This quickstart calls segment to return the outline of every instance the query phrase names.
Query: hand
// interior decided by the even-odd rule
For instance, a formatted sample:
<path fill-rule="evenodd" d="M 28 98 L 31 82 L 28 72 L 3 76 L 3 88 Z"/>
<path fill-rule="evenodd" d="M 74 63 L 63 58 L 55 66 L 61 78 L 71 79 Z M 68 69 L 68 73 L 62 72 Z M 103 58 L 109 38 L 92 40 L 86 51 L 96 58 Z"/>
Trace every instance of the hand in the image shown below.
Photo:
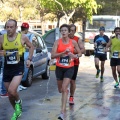
<path fill-rule="evenodd" d="M 107 52 L 108 52 L 110 51 L 106 48 L 102 51 Z"/>
<path fill-rule="evenodd" d="M 70 49 L 68 47 L 65 51 L 66 53 L 70 52 Z"/>
<path fill-rule="evenodd" d="M 70 52 L 69 51 L 68 56 L 71 58 L 76 58 L 76 55 Z"/>
<path fill-rule="evenodd" d="M 29 61 L 28 59 L 26 62 L 26 67 L 29 68 L 31 63 L 30 59 Z"/>

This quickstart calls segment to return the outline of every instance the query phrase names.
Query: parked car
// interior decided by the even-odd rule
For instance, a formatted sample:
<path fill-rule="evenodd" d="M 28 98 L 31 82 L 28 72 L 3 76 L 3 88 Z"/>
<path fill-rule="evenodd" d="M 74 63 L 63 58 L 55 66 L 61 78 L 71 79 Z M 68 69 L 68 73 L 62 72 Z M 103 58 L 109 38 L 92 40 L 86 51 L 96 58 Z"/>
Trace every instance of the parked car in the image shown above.
<path fill-rule="evenodd" d="M 40 29 L 34 29 L 32 30 L 38 33 L 38 34 L 42 35 L 42 30 Z M 49 31 L 45 30 L 45 34 L 46 33 Z"/>
<path fill-rule="evenodd" d="M 32 43 L 34 47 L 34 52 L 32 60 L 30 67 L 31 68 L 27 68 L 26 65 L 26 63 L 24 69 L 24 74 L 22 80 L 23 87 L 24 86 L 28 87 L 31 86 L 33 79 L 34 78 L 40 75 L 42 76 L 42 79 L 48 79 L 49 77 L 49 64 L 48 66 L 50 59 L 48 55 L 48 52 L 47 47 L 43 39 L 40 35 L 41 34 L 35 33 L 37 32 L 30 31 L 27 35 L 30 40 Z M 25 52 L 24 57 L 25 63 L 27 59 L 29 54 L 28 49 L 26 46 L 26 50 Z"/>

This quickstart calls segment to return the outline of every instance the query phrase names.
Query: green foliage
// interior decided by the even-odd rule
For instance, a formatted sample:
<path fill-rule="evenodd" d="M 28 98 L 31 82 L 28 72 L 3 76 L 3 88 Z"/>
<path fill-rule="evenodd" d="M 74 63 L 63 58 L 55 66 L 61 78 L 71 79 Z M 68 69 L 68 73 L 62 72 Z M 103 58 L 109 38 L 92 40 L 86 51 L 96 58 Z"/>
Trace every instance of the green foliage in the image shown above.
<path fill-rule="evenodd" d="M 92 20 L 92 15 L 95 13 L 97 13 L 97 9 L 100 7 L 96 2 L 96 0 L 4 0 L 4 3 L 1 2 L 2 6 L 0 14 L 0 19 L 2 20 L 6 20 L 10 18 L 14 18 L 17 20 L 23 19 L 27 20 L 32 19 L 37 19 L 40 14 L 40 17 L 43 17 L 50 13 L 53 14 L 54 14 L 53 17 L 55 17 L 55 16 L 60 19 L 63 16 L 65 16 L 67 20 L 68 17 L 68 21 L 71 17 L 71 20 L 75 21 L 83 19 L 87 19 Z M 103 2 L 97 2 L 100 3 L 102 6 L 103 4 Z M 50 19 L 52 19 L 52 16 L 51 17 Z"/>
<path fill-rule="evenodd" d="M 31 17 L 32 15 L 34 16 L 33 11 L 36 11 L 36 9 L 35 9 L 33 4 L 33 0 L 4 0 L 4 2 L 2 3 L 0 3 L 2 7 L 1 9 L 0 16 L 0 20 L 2 21 L 6 21 L 8 19 L 12 18 L 18 20 L 26 19 L 26 20 L 31 18 L 35 18 L 36 17 Z M 28 9 L 30 10 L 29 12 Z M 32 8 L 30 9 L 28 8 Z"/>
<path fill-rule="evenodd" d="M 98 4 L 100 4 L 102 6 L 99 10 L 98 8 L 98 13 L 96 14 L 101 15 L 120 15 L 120 9 L 119 11 L 120 5 L 120 0 L 108 0 L 110 1 L 106 0 L 96 0 Z"/>

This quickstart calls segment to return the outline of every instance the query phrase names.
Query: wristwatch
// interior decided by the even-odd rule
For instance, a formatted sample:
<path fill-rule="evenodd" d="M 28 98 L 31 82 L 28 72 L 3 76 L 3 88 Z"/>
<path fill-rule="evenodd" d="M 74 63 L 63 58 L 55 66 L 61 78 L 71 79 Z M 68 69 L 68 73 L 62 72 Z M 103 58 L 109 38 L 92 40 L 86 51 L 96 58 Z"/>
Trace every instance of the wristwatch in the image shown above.
<path fill-rule="evenodd" d="M 80 55 L 76 54 L 76 58 L 79 58 L 79 56 Z"/>

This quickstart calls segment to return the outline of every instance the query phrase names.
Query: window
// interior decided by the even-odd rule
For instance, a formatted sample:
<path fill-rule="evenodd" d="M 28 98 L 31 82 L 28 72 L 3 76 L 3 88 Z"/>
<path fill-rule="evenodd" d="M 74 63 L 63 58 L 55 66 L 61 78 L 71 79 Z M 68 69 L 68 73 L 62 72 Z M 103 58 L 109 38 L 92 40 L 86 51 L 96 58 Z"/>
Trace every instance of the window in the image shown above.
<path fill-rule="evenodd" d="M 39 36 L 37 36 L 38 39 L 40 44 L 39 47 L 40 49 L 44 49 L 45 47 L 44 43 L 43 42 L 41 37 Z"/>
<path fill-rule="evenodd" d="M 114 29 L 116 25 L 115 24 L 116 21 L 114 20 L 108 20 L 102 19 L 104 20 L 93 20 L 93 23 L 91 25 L 88 21 L 87 23 L 87 27 L 86 25 L 87 29 L 95 29 L 99 30 L 100 26 L 104 26 L 106 30 L 113 30 Z"/>
<path fill-rule="evenodd" d="M 32 43 L 36 50 L 37 47 L 38 49 L 39 47 L 39 42 L 36 36 L 35 35 L 32 39 Z"/>

